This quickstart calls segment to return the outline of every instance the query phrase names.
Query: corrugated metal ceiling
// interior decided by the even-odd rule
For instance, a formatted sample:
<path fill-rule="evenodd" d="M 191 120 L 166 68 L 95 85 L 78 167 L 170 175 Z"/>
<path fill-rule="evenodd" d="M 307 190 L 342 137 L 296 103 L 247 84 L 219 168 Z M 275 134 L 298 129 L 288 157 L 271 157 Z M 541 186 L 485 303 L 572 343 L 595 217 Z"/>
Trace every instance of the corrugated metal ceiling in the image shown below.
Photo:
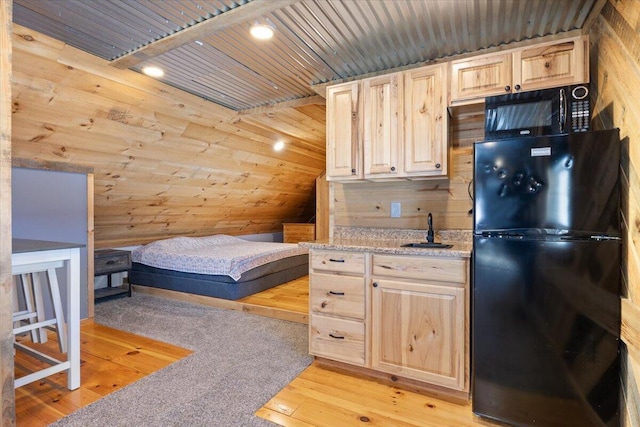
<path fill-rule="evenodd" d="M 148 65 L 157 65 L 165 69 L 164 82 L 235 110 L 243 110 L 313 96 L 313 85 L 425 62 L 457 54 L 581 28 L 597 0 L 299 0 L 99 0 L 14 0 L 14 21 L 105 59 L 114 61 L 145 46 L 153 46 L 168 37 L 177 40 L 167 51 L 139 56 L 144 59 L 130 67 L 137 71 Z M 276 29 L 276 36 L 269 41 L 256 41 L 249 36 L 249 28 L 256 21 L 269 24 Z M 182 44 L 179 37 L 205 24 L 213 24 L 232 14 L 233 19 L 198 38 Z"/>

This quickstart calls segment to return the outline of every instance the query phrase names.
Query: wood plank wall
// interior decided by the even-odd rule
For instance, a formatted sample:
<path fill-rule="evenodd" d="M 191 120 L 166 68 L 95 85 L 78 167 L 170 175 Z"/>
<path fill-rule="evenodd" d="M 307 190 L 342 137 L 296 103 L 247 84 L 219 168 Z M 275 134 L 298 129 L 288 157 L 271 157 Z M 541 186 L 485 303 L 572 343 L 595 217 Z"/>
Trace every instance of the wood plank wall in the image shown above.
<path fill-rule="evenodd" d="M 620 127 L 623 150 L 621 166 L 623 193 L 621 206 L 623 226 L 623 273 L 624 279 L 622 305 L 622 340 L 624 344 L 622 373 L 624 385 L 624 419 L 623 426 L 640 427 L 640 197 L 640 97 L 640 2 L 636 0 L 608 0 L 591 30 L 591 78 L 594 102 L 594 126 L 598 128 Z"/>
<path fill-rule="evenodd" d="M 95 172 L 95 248 L 142 244 L 153 240 L 179 235 L 195 236 L 222 233 L 237 235 L 282 231 L 282 222 L 307 222 L 315 213 L 315 179 L 325 170 L 325 105 L 313 105 L 247 114 L 239 114 L 129 70 L 117 70 L 105 61 L 26 28 L 13 25 L 13 156 L 42 161 L 62 162 L 92 167 Z M 280 138 L 286 143 L 285 151 L 273 152 L 272 144 Z"/>
<path fill-rule="evenodd" d="M 469 194 L 473 171 L 473 143 L 484 138 L 484 103 L 474 105 L 451 108 L 449 144 L 449 156 L 450 180 L 408 181 L 377 183 L 373 182 L 340 184 L 332 182 L 333 198 L 332 214 L 335 226 L 348 226 L 417 229 L 427 229 L 427 216 L 430 211 L 433 215 L 434 229 L 445 229 L 468 230 L 472 229 L 472 214 L 469 212 L 473 204 Z M 390 202 L 401 202 L 401 218 L 390 218 Z"/>
<path fill-rule="evenodd" d="M 12 1 L 0 0 L 0 155 L 0 388 L 0 408 L 1 420 L 0 425 L 6 427 L 15 426 L 14 382 L 13 351 L 12 308 L 11 243 L 11 83 L 11 72 L 12 68 L 11 59 L 12 41 L 11 37 L 12 23 Z"/>

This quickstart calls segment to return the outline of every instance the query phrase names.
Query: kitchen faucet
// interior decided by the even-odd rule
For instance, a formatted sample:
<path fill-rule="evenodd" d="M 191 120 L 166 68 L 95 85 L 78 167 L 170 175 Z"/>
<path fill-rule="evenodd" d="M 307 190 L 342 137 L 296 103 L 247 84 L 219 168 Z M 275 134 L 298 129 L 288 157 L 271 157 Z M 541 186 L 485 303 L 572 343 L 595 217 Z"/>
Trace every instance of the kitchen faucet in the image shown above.
<path fill-rule="evenodd" d="M 428 227 L 427 238 L 427 242 L 432 243 L 434 242 L 434 236 L 433 223 L 432 214 L 428 212 Z"/>

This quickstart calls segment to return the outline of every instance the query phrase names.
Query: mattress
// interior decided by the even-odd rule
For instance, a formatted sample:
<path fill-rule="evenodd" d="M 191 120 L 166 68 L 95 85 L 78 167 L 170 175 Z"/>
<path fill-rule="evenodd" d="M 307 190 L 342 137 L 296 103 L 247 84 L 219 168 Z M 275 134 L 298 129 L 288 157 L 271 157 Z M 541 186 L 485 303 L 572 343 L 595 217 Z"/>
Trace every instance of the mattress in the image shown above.
<path fill-rule="evenodd" d="M 196 238 L 181 237 L 154 242 L 132 251 L 132 268 L 129 279 L 133 285 L 141 285 L 232 300 L 239 299 L 308 274 L 308 250 L 293 244 L 262 242 L 251 242 L 225 235 L 219 235 Z"/>

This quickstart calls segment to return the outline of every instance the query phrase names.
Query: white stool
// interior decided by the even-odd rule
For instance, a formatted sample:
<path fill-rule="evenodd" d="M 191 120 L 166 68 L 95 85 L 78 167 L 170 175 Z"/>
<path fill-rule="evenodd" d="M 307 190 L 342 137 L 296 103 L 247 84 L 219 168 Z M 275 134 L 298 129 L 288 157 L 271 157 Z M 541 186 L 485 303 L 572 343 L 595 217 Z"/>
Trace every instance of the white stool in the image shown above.
<path fill-rule="evenodd" d="M 13 316 L 14 326 L 13 331 L 14 335 L 30 332 L 32 341 L 38 343 L 43 343 L 47 341 L 47 332 L 44 327 L 53 328 L 57 335 L 60 352 L 67 353 L 66 326 L 59 287 L 55 269 L 63 266 L 62 261 L 53 263 L 43 263 L 37 270 L 26 273 L 20 273 L 25 308 L 20 310 L 17 295 L 14 299 L 14 311 Z M 47 320 L 43 295 L 43 285 L 48 285 L 54 314 L 53 318 Z M 40 277 L 46 273 L 44 282 Z M 26 321 L 26 325 L 21 325 Z"/>
<path fill-rule="evenodd" d="M 34 323 L 37 319 L 37 312 L 34 307 L 35 305 L 35 301 L 33 293 L 33 288 L 30 274 L 13 275 L 14 290 L 13 295 L 13 305 L 14 309 L 13 316 L 14 329 L 18 327 L 24 322 Z M 41 341 L 40 337 L 42 333 L 46 338 L 46 330 L 33 330 L 30 331 L 32 341 L 36 343 Z M 24 308 L 20 308 L 19 292 L 20 288 L 22 292 Z"/>

